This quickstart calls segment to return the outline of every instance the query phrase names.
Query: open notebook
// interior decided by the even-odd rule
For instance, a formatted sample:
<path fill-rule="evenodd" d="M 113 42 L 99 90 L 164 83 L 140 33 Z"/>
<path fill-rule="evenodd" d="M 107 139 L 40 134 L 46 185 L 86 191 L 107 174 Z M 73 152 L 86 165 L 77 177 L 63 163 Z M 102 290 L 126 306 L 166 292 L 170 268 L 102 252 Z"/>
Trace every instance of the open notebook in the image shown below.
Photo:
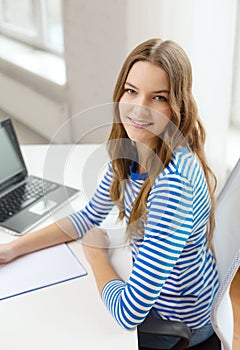
<path fill-rule="evenodd" d="M 78 260 L 70 249 L 67 244 L 62 244 L 56 246 L 41 250 L 21 257 L 7 264 L 0 265 L 0 300 L 12 297 L 20 294 L 29 292 L 73 279 L 83 276 L 87 274 Z"/>

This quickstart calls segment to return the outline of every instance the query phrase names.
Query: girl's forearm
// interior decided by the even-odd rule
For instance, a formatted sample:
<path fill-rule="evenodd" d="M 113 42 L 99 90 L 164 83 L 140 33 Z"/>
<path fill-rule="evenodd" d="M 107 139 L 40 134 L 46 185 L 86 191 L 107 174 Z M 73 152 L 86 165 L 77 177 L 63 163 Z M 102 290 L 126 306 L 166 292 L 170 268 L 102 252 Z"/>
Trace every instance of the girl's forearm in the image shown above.
<path fill-rule="evenodd" d="M 119 279 L 117 280 L 122 280 L 122 278 L 116 273 L 111 264 L 109 261 L 108 257 L 100 252 L 100 253 L 95 256 L 93 260 L 92 258 L 89 262 L 93 271 L 96 282 L 100 295 L 102 294 L 102 291 L 104 287 L 109 281 Z"/>
<path fill-rule="evenodd" d="M 34 232 L 29 233 L 9 243 L 12 255 L 12 259 L 17 257 L 34 251 L 52 246 L 58 244 L 71 241 L 77 239 L 77 233 L 73 225 L 69 219 L 65 218 L 60 220 L 56 223 L 54 223 L 39 230 Z"/>
<path fill-rule="evenodd" d="M 102 294 L 102 290 L 105 285 L 111 280 L 115 280 L 116 279 L 121 280 L 121 279 L 112 266 L 109 260 L 108 251 L 108 247 L 110 242 L 106 231 L 100 228 L 94 227 L 88 231 L 82 240 L 83 250 L 88 261 L 92 269 L 96 282 L 98 289 L 100 294 Z"/>

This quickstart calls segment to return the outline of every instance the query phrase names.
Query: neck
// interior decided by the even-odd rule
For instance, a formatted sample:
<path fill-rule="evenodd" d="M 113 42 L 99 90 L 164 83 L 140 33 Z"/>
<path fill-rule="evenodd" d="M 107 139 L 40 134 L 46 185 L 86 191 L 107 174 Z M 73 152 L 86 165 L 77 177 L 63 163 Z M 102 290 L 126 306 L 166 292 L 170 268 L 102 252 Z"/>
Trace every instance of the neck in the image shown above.
<path fill-rule="evenodd" d="M 144 173 L 148 172 L 148 163 L 153 154 L 153 151 L 147 146 L 143 144 L 136 144 L 136 146 L 138 157 L 138 172 L 140 173 Z"/>

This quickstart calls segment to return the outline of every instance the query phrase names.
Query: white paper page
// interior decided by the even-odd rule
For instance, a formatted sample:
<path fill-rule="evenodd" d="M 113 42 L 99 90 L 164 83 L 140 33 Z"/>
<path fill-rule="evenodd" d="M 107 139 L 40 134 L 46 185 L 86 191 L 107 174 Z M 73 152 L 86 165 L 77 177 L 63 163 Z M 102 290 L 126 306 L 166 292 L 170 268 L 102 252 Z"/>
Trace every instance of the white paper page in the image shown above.
<path fill-rule="evenodd" d="M 0 300 L 4 299 L 45 287 L 83 276 L 87 274 L 78 260 L 70 249 L 66 244 L 59 245 L 28 254 L 17 259 L 7 264 L 0 265 Z"/>

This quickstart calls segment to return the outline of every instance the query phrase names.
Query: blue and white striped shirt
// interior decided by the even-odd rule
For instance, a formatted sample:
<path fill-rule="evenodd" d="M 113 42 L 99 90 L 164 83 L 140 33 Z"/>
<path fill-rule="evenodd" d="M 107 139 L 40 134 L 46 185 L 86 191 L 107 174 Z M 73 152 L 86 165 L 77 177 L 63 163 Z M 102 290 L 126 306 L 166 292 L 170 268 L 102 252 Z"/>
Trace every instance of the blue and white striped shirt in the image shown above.
<path fill-rule="evenodd" d="M 218 279 L 215 261 L 210 250 L 207 246 L 206 233 L 211 207 L 209 194 L 204 174 L 195 156 L 186 148 L 182 148 L 175 151 L 169 164 L 156 179 L 149 194 L 146 207 L 147 211 L 147 219 L 144 225 L 144 237 L 132 239 L 131 247 L 134 264 L 129 280 L 125 282 L 118 280 L 109 281 L 103 288 L 102 297 L 107 307 L 114 317 L 123 328 L 128 329 L 134 328 L 144 320 L 152 307 L 154 307 L 155 313 L 164 319 L 176 320 L 183 322 L 193 329 L 199 328 L 210 323 L 210 310 L 213 298 L 218 288 Z M 110 199 L 110 188 L 113 172 L 110 162 L 108 170 L 93 197 L 84 209 L 69 216 L 81 238 L 90 227 L 101 223 L 115 204 Z M 128 220 L 135 199 L 147 175 L 134 173 L 133 168 L 130 173 L 130 179 L 127 181 L 124 200 L 126 216 L 126 220 Z"/>

